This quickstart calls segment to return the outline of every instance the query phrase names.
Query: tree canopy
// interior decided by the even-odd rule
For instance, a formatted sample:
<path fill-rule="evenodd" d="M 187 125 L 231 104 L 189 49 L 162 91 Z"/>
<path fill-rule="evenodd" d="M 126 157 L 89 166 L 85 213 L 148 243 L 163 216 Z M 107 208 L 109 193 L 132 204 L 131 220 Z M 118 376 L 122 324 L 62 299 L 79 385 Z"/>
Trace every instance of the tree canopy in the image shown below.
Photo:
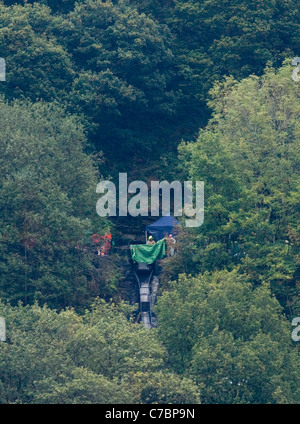
<path fill-rule="evenodd" d="M 199 390 L 192 380 L 167 370 L 165 366 L 165 349 L 152 333 L 139 324 L 134 324 L 127 320 L 130 309 L 126 304 L 108 305 L 103 301 L 94 303 L 91 309 L 81 316 L 77 315 L 74 310 L 68 309 L 59 313 L 46 307 L 41 308 L 36 304 L 28 307 L 0 305 L 0 315 L 6 317 L 8 343 L 0 343 L 1 362 L 0 367 L 0 404 L 17 403 L 69 404 L 110 403 L 199 403 Z"/>
<path fill-rule="evenodd" d="M 201 403 L 231 403 L 299 403 L 299 353 L 291 347 L 290 326 L 288 322 L 281 314 L 281 307 L 266 284 L 254 289 L 248 279 L 235 270 L 231 272 L 223 271 L 215 272 L 212 276 L 208 273 L 195 277 L 180 275 L 178 280 L 172 283 L 170 291 L 165 291 L 159 299 L 157 307 L 160 324 L 158 330 L 160 338 L 168 350 L 170 367 L 182 375 L 194 378 L 201 389 Z"/>
<path fill-rule="evenodd" d="M 285 307 L 295 307 L 294 312 L 298 311 L 299 243 L 297 236 L 299 217 L 297 195 L 299 188 L 299 87 L 291 80 L 291 67 L 287 65 L 277 71 L 269 67 L 262 77 L 252 76 L 239 83 L 230 78 L 212 90 L 210 104 L 213 110 L 213 116 L 206 129 L 200 131 L 197 142 L 183 143 L 180 147 L 180 153 L 184 168 L 188 173 L 189 178 L 205 181 L 205 216 L 204 223 L 195 234 L 195 245 L 190 264 L 193 272 L 226 268 L 231 268 L 239 264 L 241 271 L 247 273 L 255 282 L 269 281 L 274 291 Z M 187 252 L 183 248 L 183 256 Z"/>
<path fill-rule="evenodd" d="M 205 0 L 62 0 L 0 0 L 0 59 L 6 63 L 6 75 L 0 86 L 0 314 L 7 324 L 7 340 L 0 343 L 0 404 L 47 404 L 88 403 L 175 404 L 300 403 L 299 382 L 299 347 L 291 337 L 290 321 L 300 313 L 300 195 L 299 152 L 300 128 L 299 81 L 292 80 L 292 59 L 299 56 L 300 34 L 299 3 L 295 0 Z M 204 181 L 204 223 L 200 228 L 182 229 L 176 237 L 175 254 L 160 261 L 156 269 L 160 281 L 156 311 L 159 327 L 148 330 L 140 324 L 134 275 L 127 257 L 128 238 L 136 238 L 138 229 L 130 226 L 128 217 L 120 220 L 99 217 L 96 212 L 96 186 L 102 179 L 116 181 L 119 172 L 126 172 L 130 181 Z M 96 240 L 108 232 L 122 243 L 103 258 Z M 133 226 L 144 225 L 144 216 L 132 220 Z"/>
<path fill-rule="evenodd" d="M 95 191 L 99 176 L 95 159 L 83 152 L 86 140 L 79 120 L 67 114 L 60 106 L 41 103 L 32 104 L 16 102 L 11 105 L 2 100 L 0 105 L 1 149 L 0 167 L 1 171 L 1 186 L 0 190 L 1 214 L 0 274 L 1 278 L 0 291 L 2 299 L 7 299 L 14 302 L 21 300 L 26 303 L 38 299 L 54 307 L 83 306 L 96 294 L 88 285 L 96 285 L 98 294 L 111 295 L 119 275 L 119 268 L 113 264 L 109 274 L 103 269 L 98 270 L 93 260 L 93 255 L 76 248 L 81 245 L 92 246 L 92 233 L 104 231 L 111 225 L 95 213 L 96 197 Z"/>

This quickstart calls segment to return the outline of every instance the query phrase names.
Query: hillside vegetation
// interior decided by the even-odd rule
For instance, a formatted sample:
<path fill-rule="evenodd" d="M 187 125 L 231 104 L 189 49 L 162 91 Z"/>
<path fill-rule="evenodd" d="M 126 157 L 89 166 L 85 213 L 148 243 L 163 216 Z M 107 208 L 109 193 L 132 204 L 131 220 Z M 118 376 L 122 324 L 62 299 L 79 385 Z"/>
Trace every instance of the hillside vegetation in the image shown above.
<path fill-rule="evenodd" d="M 300 55 L 300 14 L 297 0 L 206 0 L 158 0 L 0 1 L 0 57 L 6 60 L 6 81 L 0 82 L 0 316 L 6 319 L 8 340 L 0 345 L 0 403 L 152 403 L 173 404 L 300 403 L 300 369 L 299 346 L 291 337 L 291 320 L 300 314 L 300 83 L 292 79 L 292 59 Z M 114 221 L 96 214 L 96 185 L 103 179 L 117 179 L 119 172 L 127 172 L 129 180 L 205 181 L 205 217 L 202 227 L 183 230 L 176 244 L 176 254 L 161 261 L 160 288 L 156 308 L 159 327 L 148 330 L 136 321 L 136 306 L 123 301 L 121 293 L 127 259 L 116 247 L 108 258 L 102 259 L 95 254 L 91 235 L 109 232 L 118 240 Z"/>

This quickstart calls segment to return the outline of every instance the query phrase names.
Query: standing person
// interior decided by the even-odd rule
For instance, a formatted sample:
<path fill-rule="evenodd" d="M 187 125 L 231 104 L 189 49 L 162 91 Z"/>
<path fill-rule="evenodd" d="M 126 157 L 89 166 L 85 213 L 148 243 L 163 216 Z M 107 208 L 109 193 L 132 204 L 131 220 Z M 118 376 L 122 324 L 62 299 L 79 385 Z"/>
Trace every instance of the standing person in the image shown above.
<path fill-rule="evenodd" d="M 171 235 L 165 237 L 165 238 L 167 245 L 167 255 L 170 257 L 174 255 L 175 251 L 175 247 L 176 241 L 172 234 L 169 234 Z"/>
<path fill-rule="evenodd" d="M 108 234 L 107 232 L 104 236 L 105 243 L 104 248 L 104 254 L 107 255 L 109 254 L 111 250 L 111 246 L 112 236 L 110 232 Z"/>
<path fill-rule="evenodd" d="M 92 239 L 94 244 L 95 244 L 96 252 L 97 250 L 97 255 L 100 255 L 101 253 L 101 240 L 103 237 L 96 233 L 92 235 Z"/>
<path fill-rule="evenodd" d="M 148 238 L 147 245 L 154 245 L 156 243 L 152 235 L 151 234 Z"/>

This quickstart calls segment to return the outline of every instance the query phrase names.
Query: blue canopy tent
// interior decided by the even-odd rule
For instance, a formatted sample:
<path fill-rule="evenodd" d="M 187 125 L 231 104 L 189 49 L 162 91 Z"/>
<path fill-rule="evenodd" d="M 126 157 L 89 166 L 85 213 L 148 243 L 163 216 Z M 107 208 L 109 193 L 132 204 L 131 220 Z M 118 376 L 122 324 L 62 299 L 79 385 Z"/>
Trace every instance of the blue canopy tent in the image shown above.
<path fill-rule="evenodd" d="M 147 240 L 147 233 L 149 233 L 153 236 L 156 241 L 163 239 L 166 234 L 176 234 L 177 232 L 176 226 L 180 223 L 175 218 L 171 216 L 164 216 L 159 219 L 153 223 L 147 226 L 146 227 L 146 242 Z"/>

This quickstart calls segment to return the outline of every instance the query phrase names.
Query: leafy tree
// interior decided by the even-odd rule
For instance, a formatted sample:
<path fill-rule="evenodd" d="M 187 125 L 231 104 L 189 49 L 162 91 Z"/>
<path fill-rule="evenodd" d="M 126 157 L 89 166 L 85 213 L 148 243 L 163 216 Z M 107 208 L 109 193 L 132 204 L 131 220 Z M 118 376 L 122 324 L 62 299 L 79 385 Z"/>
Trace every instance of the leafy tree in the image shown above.
<path fill-rule="evenodd" d="M 3 101 L 0 103 L 1 149 L 1 157 L 0 161 L 1 177 L 0 202 L 2 211 L 1 218 L 0 268 L 1 280 L 0 290 L 2 298 L 15 302 L 21 300 L 26 303 L 38 299 L 55 307 L 87 305 L 96 292 L 88 286 L 97 285 L 101 288 L 95 295 L 111 295 L 116 287 L 115 282 L 119 275 L 118 265 L 110 262 L 110 272 L 102 272 L 95 260 L 95 255 L 78 248 L 81 245 L 89 246 L 93 232 L 104 232 L 109 226 L 106 220 L 98 217 L 95 210 L 97 198 L 95 193 L 98 177 L 95 161 L 83 152 L 85 138 L 79 120 L 67 115 L 62 107 L 40 103 L 31 104 L 17 103 L 9 105 Z"/>
<path fill-rule="evenodd" d="M 168 20 L 168 24 L 173 33 L 177 36 L 176 50 L 175 54 L 178 61 L 182 89 L 185 95 L 182 103 L 182 112 L 183 120 L 187 111 L 190 116 L 187 121 L 196 126 L 202 116 L 202 124 L 209 115 L 206 105 L 207 94 L 213 83 L 225 76 L 233 75 L 237 79 L 244 78 L 253 73 L 261 75 L 268 61 L 279 67 L 284 59 L 298 54 L 299 42 L 299 10 L 297 1 L 273 0 L 266 1 L 256 0 L 250 2 L 246 0 L 233 0 L 220 2 L 215 0 L 202 1 L 188 0 L 178 0 L 169 10 L 170 16 Z"/>
<path fill-rule="evenodd" d="M 291 334 L 290 325 L 282 314 L 282 309 L 266 283 L 254 290 L 247 277 L 235 271 L 230 272 L 224 271 L 190 277 L 182 274 L 177 281 L 172 283 L 171 290 L 165 292 L 158 300 L 157 311 L 160 324 L 158 328 L 159 336 L 168 351 L 171 369 L 188 377 L 193 377 L 201 389 L 201 403 L 299 403 L 299 357 L 297 349 L 291 345 Z"/>
<path fill-rule="evenodd" d="M 48 7 L 35 3 L 34 5 L 28 4 L 21 6 L 17 5 L 10 7 L 5 7 L 1 1 L 0 6 L 0 57 L 5 58 L 7 66 L 7 74 L 6 83 L 1 85 L 0 90 L 8 99 L 24 97 L 32 100 L 41 99 L 48 101 L 58 99 L 62 102 L 66 100 L 67 95 L 71 88 L 74 72 L 71 56 L 60 42 L 61 30 L 64 26 L 64 19 L 58 16 L 54 17 Z"/>
<path fill-rule="evenodd" d="M 58 13 L 67 13 L 74 9 L 76 1 L 77 0 L 62 0 L 58 2 L 57 2 L 53 0 L 4 0 L 3 3 L 8 6 L 19 4 L 19 5 L 26 6 L 26 4 L 33 4 L 38 3 L 42 5 L 49 6 L 53 12 Z"/>
<path fill-rule="evenodd" d="M 298 295 L 297 285 L 299 262 L 299 245 L 296 240 L 299 213 L 295 198 L 299 184 L 299 117 L 298 86 L 291 80 L 291 67 L 287 64 L 277 72 L 270 67 L 262 77 L 252 76 L 237 84 L 230 77 L 222 86 L 216 86 L 212 92 L 214 99 L 210 104 L 213 109 L 213 117 L 206 130 L 201 131 L 196 143 L 183 144 L 180 148 L 181 158 L 185 168 L 190 170 L 190 178 L 205 181 L 205 214 L 204 225 L 196 230 L 193 261 L 198 271 L 219 269 L 223 266 L 229 268 L 242 262 L 241 270 L 252 276 L 253 281 L 269 281 L 281 302 L 287 307 L 296 302 Z M 211 257 L 208 252 L 215 249 Z"/>
<path fill-rule="evenodd" d="M 200 404 L 200 391 L 198 387 L 191 378 L 186 378 L 168 370 L 162 371 L 163 370 L 156 372 L 139 372 L 134 375 L 130 374 L 126 379 L 127 383 L 132 387 L 133 396 L 134 403 L 153 404 L 157 403 L 168 404 Z"/>
<path fill-rule="evenodd" d="M 98 0 L 89 0 L 78 4 L 68 15 L 59 13 L 53 14 L 48 6 L 39 3 L 9 6 L 1 5 L 0 56 L 6 58 L 7 66 L 7 83 L 1 86 L 1 91 L 8 99 L 19 98 L 42 99 L 47 101 L 58 100 L 66 104 L 71 113 L 82 114 L 89 139 L 98 151 L 104 151 L 109 169 L 120 169 L 120 162 L 126 170 L 132 169 L 132 158 L 148 157 L 150 162 L 159 160 L 160 153 L 169 149 L 173 150 L 179 138 L 170 136 L 170 128 L 177 123 L 176 114 L 180 91 L 174 80 L 176 76 L 174 57 L 172 51 L 174 40 L 166 25 L 160 23 L 150 16 L 138 11 L 129 1 L 105 2 Z M 20 37 L 24 40 L 21 49 L 19 43 Z"/>
<path fill-rule="evenodd" d="M 64 310 L 59 313 L 46 307 L 41 308 L 36 304 L 25 307 L 19 305 L 14 307 L 0 303 L 0 313 L 7 321 L 7 343 L 1 343 L 0 348 L 1 361 L 0 368 L 0 403 L 54 403 L 59 404 L 82 403 L 162 403 L 166 402 L 181 403 L 199 402 L 198 389 L 192 381 L 186 378 L 182 378 L 173 373 L 163 372 L 165 355 L 165 350 L 157 340 L 154 334 L 139 324 L 135 324 L 128 320 L 128 315 L 132 312 L 132 308 L 122 303 L 117 306 L 98 301 L 93 306 L 91 310 L 80 316 L 70 309 Z"/>
<path fill-rule="evenodd" d="M 66 44 L 81 72 L 74 82 L 71 95 L 73 106 L 95 122 L 99 128 L 94 137 L 97 147 L 103 150 L 109 159 L 118 162 L 122 157 L 122 162 L 133 155 L 140 157 L 162 149 L 161 136 L 169 146 L 164 129 L 166 122 L 171 122 L 176 109 L 178 94 L 170 86 L 174 73 L 174 59 L 172 51 L 172 35 L 166 26 L 162 25 L 143 13 L 139 13 L 128 1 L 120 1 L 115 4 L 110 1 L 105 2 L 92 0 L 77 5 L 74 12 L 70 13 L 70 23 L 72 27 L 72 36 L 66 39 Z"/>

